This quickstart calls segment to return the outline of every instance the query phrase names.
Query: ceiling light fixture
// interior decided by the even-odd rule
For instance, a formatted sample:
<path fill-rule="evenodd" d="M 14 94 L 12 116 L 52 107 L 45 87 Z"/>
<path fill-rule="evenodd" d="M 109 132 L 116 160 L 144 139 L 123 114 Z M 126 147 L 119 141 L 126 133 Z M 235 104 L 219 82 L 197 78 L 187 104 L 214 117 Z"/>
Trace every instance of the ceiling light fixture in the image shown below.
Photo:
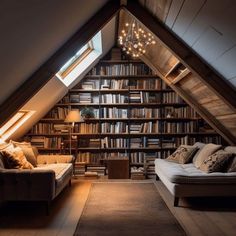
<path fill-rule="evenodd" d="M 146 53 L 146 48 L 147 46 L 156 44 L 156 41 L 154 40 L 154 36 L 149 32 L 144 31 L 137 21 L 134 20 L 130 23 L 126 22 L 124 27 L 121 31 L 118 41 L 121 46 L 123 51 L 127 54 L 132 56 L 133 58 L 137 58 Z"/>

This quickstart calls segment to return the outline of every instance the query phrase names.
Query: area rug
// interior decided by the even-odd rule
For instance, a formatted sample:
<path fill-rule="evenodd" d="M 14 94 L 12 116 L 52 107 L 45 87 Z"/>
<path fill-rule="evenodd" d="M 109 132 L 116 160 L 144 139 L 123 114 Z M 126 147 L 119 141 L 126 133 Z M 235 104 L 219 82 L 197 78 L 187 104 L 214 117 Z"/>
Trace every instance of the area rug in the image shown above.
<path fill-rule="evenodd" d="M 111 182 L 105 183 L 93 183 L 87 200 L 74 234 L 76 236 L 121 236 L 155 236 L 173 236 L 186 235 L 185 233 L 177 221 L 168 209 L 153 183 L 143 183 Z"/>

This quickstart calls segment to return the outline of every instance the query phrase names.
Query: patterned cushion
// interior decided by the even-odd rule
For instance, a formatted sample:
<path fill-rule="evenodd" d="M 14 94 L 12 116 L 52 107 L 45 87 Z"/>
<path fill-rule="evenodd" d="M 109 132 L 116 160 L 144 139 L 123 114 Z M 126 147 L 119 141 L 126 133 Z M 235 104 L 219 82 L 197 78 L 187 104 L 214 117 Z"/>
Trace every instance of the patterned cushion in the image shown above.
<path fill-rule="evenodd" d="M 10 142 L 15 146 L 13 147 L 17 147 L 21 148 L 28 162 L 29 162 L 35 167 L 37 166 L 37 162 L 36 158 L 37 156 L 35 155 L 35 151 L 31 145 L 31 143 L 25 142 L 16 142 L 12 140 Z"/>
<path fill-rule="evenodd" d="M 172 161 L 177 163 L 184 164 L 191 162 L 192 158 L 194 154 L 197 150 L 199 148 L 195 147 L 186 145 L 181 145 L 176 151 L 167 158 L 168 161 Z"/>
<path fill-rule="evenodd" d="M 27 160 L 22 150 L 18 147 L 11 151 L 1 151 L 1 154 L 3 157 L 4 164 L 5 168 L 12 169 L 32 169 L 34 168 Z"/>
<path fill-rule="evenodd" d="M 208 144 L 207 144 L 201 149 L 196 158 L 194 164 L 197 168 L 200 168 L 201 165 L 206 158 L 214 153 L 222 147 L 221 145 L 217 145 L 212 143 Z"/>
<path fill-rule="evenodd" d="M 207 157 L 200 166 L 200 170 L 201 170 L 208 173 L 217 172 L 222 172 L 226 169 L 225 168 L 233 154 L 225 151 L 224 150 L 220 150 Z"/>

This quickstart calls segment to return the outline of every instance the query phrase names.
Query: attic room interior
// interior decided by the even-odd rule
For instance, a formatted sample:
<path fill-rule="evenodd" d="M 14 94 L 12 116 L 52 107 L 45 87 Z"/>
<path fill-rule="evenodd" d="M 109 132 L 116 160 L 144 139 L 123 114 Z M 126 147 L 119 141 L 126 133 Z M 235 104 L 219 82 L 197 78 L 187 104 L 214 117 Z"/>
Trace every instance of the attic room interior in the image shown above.
<path fill-rule="evenodd" d="M 1 17 L 0 61 L 1 82 L 0 104 L 0 235 L 121 235 L 235 235 L 236 225 L 236 51 L 235 13 L 236 9 L 235 0 L 94 0 L 32 0 L 19 1 L 2 1 L 0 8 Z"/>

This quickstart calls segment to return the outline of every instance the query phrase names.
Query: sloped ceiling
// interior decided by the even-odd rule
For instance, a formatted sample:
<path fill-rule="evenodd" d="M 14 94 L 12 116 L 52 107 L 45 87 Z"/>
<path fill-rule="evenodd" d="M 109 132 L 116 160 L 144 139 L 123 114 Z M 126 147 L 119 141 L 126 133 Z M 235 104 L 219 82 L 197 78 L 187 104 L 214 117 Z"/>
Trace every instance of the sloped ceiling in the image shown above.
<path fill-rule="evenodd" d="M 108 0 L 85 0 L 50 0 L 46 1 L 38 0 L 25 0 L 21 1 L 15 0 L 10 1 L 1 1 L 0 12 L 0 30 L 1 34 L 0 41 L 0 62 L 1 84 L 5 86 L 0 86 L 0 105 L 11 94 L 34 72 L 59 48 L 105 4 Z"/>

